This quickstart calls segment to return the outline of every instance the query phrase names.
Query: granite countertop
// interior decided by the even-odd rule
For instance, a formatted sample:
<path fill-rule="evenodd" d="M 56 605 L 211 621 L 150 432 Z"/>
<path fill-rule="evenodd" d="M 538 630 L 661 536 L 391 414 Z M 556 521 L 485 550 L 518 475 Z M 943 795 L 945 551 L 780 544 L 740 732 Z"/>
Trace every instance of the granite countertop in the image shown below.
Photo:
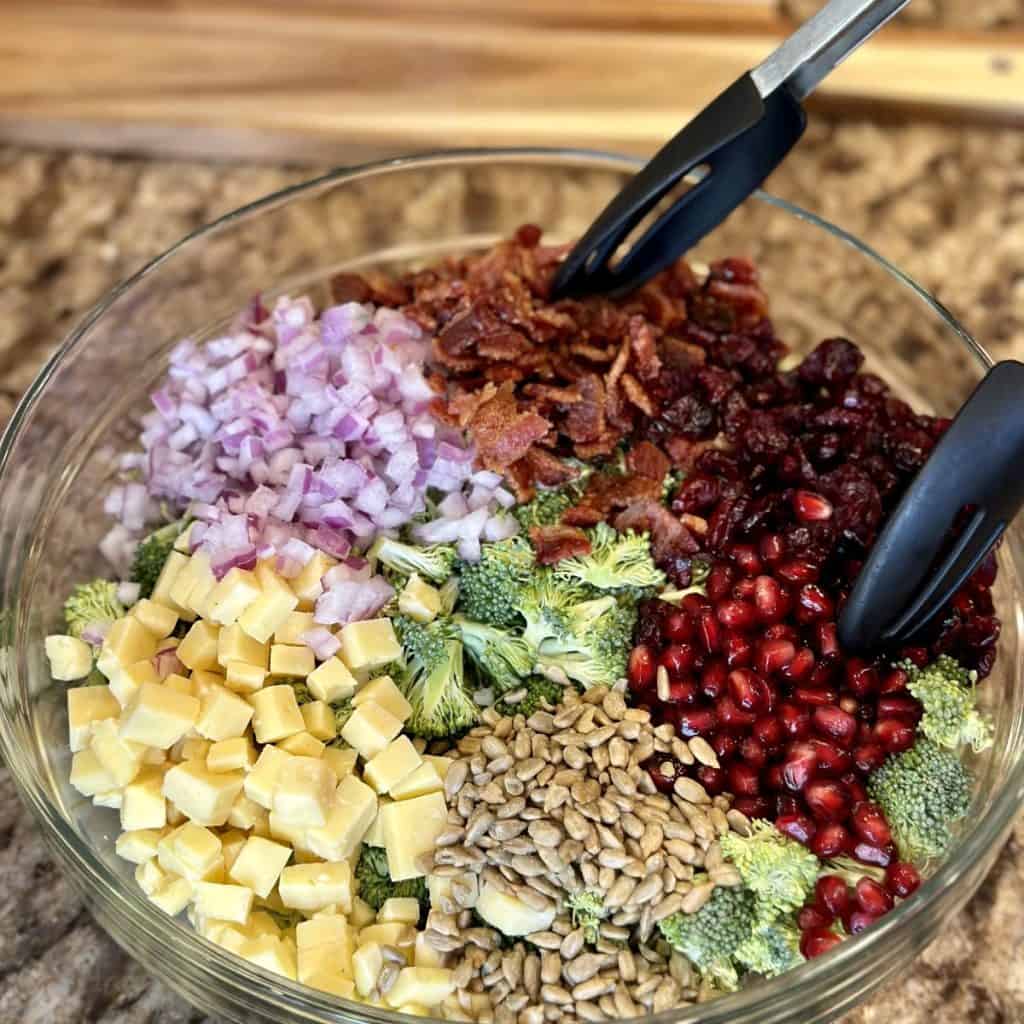
<path fill-rule="evenodd" d="M 771 183 L 774 192 L 817 211 L 872 243 L 950 307 L 996 356 L 1024 355 L 1024 134 L 995 130 L 819 122 Z M 46 355 L 95 299 L 120 279 L 195 227 L 244 202 L 310 175 L 310 170 L 117 159 L 0 149 L 0 422 L 6 419 Z M 0 1020 L 28 1024 L 175 1024 L 206 1019 L 145 973 L 97 928 L 53 860 L 0 765 L 0 1011 Z M 978 895 L 902 978 L 844 1020 L 844 1024 L 1007 1024 L 1024 1021 L 1024 825 L 1020 824 Z"/>

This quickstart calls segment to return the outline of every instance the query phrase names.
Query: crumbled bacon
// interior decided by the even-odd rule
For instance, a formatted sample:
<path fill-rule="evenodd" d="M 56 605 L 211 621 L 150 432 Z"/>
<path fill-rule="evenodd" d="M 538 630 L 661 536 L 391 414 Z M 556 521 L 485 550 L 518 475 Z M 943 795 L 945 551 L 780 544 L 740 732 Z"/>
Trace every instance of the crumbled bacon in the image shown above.
<path fill-rule="evenodd" d="M 576 527 L 564 525 L 531 527 L 529 533 L 536 555 L 537 563 L 544 565 L 550 565 L 571 557 L 590 554 L 591 544 L 583 530 Z"/>
<path fill-rule="evenodd" d="M 676 516 L 657 500 L 648 498 L 632 503 L 614 519 L 613 526 L 618 530 L 631 530 L 650 533 L 652 555 L 659 564 L 667 563 L 693 555 L 699 550 L 699 545 L 690 532 Z"/>
<path fill-rule="evenodd" d="M 517 406 L 513 385 L 508 382 L 495 390 L 488 399 L 478 406 L 469 419 L 467 426 L 477 446 L 478 459 L 484 468 L 501 472 L 527 455 L 533 445 L 547 433 L 551 426 L 550 422 L 532 411 L 520 411 Z"/>

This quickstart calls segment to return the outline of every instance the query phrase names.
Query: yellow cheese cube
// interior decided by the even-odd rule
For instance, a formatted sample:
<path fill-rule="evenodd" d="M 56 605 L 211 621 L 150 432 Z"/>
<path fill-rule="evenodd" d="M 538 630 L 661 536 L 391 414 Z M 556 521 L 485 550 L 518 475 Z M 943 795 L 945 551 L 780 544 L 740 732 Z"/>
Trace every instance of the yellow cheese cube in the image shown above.
<path fill-rule="evenodd" d="M 352 909 L 348 915 L 348 919 L 351 925 L 356 929 L 360 929 L 372 923 L 375 919 L 376 915 L 374 909 L 357 895 L 354 895 L 352 903 Z"/>
<path fill-rule="evenodd" d="M 53 679 L 60 681 L 70 681 L 83 678 L 91 672 L 93 662 L 92 649 L 87 643 L 75 637 L 64 635 L 50 635 L 45 638 L 44 650 L 49 663 L 50 673 Z"/>
<path fill-rule="evenodd" d="M 324 744 L 306 731 L 293 734 L 277 744 L 279 748 L 293 755 L 306 757 L 321 758 L 325 749 Z"/>
<path fill-rule="evenodd" d="M 147 683 L 159 684 L 159 676 L 154 665 L 151 660 L 143 660 L 127 665 L 122 665 L 119 671 L 111 678 L 110 687 L 112 693 L 123 707 L 127 707 L 140 688 Z"/>
<path fill-rule="evenodd" d="M 225 687 L 226 679 L 224 675 L 214 671 L 199 669 L 193 672 L 190 677 L 194 688 L 194 695 L 201 700 L 215 687 Z"/>
<path fill-rule="evenodd" d="M 244 788 L 247 797 L 268 810 L 273 807 L 273 793 L 277 785 L 281 770 L 291 755 L 273 746 L 265 746 L 261 751 L 255 767 L 249 772 L 245 779 Z"/>
<path fill-rule="evenodd" d="M 288 584 L 265 565 L 261 564 L 257 568 L 257 578 L 261 587 L 261 594 L 239 617 L 238 622 L 247 634 L 262 643 L 267 642 L 277 629 L 282 626 L 289 616 L 296 608 L 299 600 Z"/>
<path fill-rule="evenodd" d="M 476 908 L 478 914 L 487 922 L 504 934 L 512 936 L 526 935 L 536 931 L 548 930 L 554 920 L 556 911 L 553 906 L 547 910 L 539 910 L 532 907 L 516 896 L 498 889 L 485 881 L 481 886 Z"/>
<path fill-rule="evenodd" d="M 194 553 L 176 575 L 167 595 L 175 605 L 195 612 L 199 611 L 198 606 L 211 591 L 216 584 L 211 568 L 209 556 L 201 550 Z"/>
<path fill-rule="evenodd" d="M 192 822 L 187 822 L 163 836 L 158 844 L 157 854 L 160 865 L 167 871 L 194 880 L 205 880 L 223 864 L 222 849 L 220 838 L 208 829 Z"/>
<path fill-rule="evenodd" d="M 281 677 L 297 677 L 304 678 L 315 669 L 316 664 L 313 652 L 309 647 L 303 646 L 279 644 L 275 643 L 270 647 L 270 675 Z"/>
<path fill-rule="evenodd" d="M 168 759 L 168 752 L 158 748 L 150 746 L 145 749 L 142 760 L 143 765 L 154 766 L 159 766 L 165 764 Z"/>
<path fill-rule="evenodd" d="M 159 638 L 169 637 L 177 624 L 178 616 L 174 609 L 151 599 L 143 598 L 132 609 L 131 614 L 141 622 L 144 627 L 155 636 Z"/>
<path fill-rule="evenodd" d="M 308 829 L 305 838 L 311 851 L 327 861 L 340 861 L 352 856 L 377 814 L 377 798 L 373 791 L 353 774 L 342 779 L 335 792 L 333 805 L 329 810 L 326 824 L 322 827 Z"/>
<path fill-rule="evenodd" d="M 153 892 L 149 896 L 149 900 L 170 916 L 176 916 L 183 911 L 190 901 L 192 894 L 192 884 L 187 879 L 170 876 Z"/>
<path fill-rule="evenodd" d="M 69 782 L 83 796 L 92 797 L 118 788 L 114 778 L 104 767 L 92 749 L 84 749 L 73 754 Z"/>
<path fill-rule="evenodd" d="M 399 595 L 398 604 L 400 613 L 420 623 L 427 623 L 433 620 L 439 613 L 441 609 L 441 596 L 438 590 L 420 578 L 417 574 L 413 573 L 409 578 L 405 586 Z"/>
<path fill-rule="evenodd" d="M 282 821 L 272 810 L 268 815 L 268 827 L 269 837 L 274 840 L 289 845 L 294 849 L 296 862 L 300 860 L 303 853 L 312 853 L 311 849 L 307 841 L 307 830 L 304 826 Z"/>
<path fill-rule="evenodd" d="M 145 682 L 139 686 L 126 708 L 120 723 L 120 734 L 122 738 L 165 750 L 178 742 L 196 723 L 200 709 L 200 702 L 193 697 L 175 691 L 155 682 Z"/>
<path fill-rule="evenodd" d="M 215 742 L 243 736 L 254 715 L 254 708 L 248 701 L 233 693 L 225 687 L 213 685 L 202 698 L 199 716 L 196 722 L 196 729 L 201 736 Z"/>
<path fill-rule="evenodd" d="M 454 992 L 455 985 L 452 971 L 444 968 L 406 967 L 401 969 L 397 980 L 385 995 L 385 999 L 390 1006 L 397 1007 L 407 1003 L 413 1003 L 430 1007 L 436 1006 Z"/>
<path fill-rule="evenodd" d="M 249 837 L 242 831 L 238 829 L 231 829 L 220 834 L 225 871 L 229 873 Z"/>
<path fill-rule="evenodd" d="M 405 1015 L 425 1017 L 432 1016 L 432 1009 L 417 1003 L 404 1004 L 397 1008 L 397 1012 Z"/>
<path fill-rule="evenodd" d="M 446 912 L 445 907 L 450 904 L 454 907 L 455 903 L 452 893 L 452 880 L 449 876 L 432 875 L 426 877 L 427 889 L 431 906 L 439 908 Z"/>
<path fill-rule="evenodd" d="M 330 767 L 336 778 L 340 780 L 353 772 L 358 756 L 358 752 L 351 748 L 344 748 L 332 746 L 327 746 L 324 751 L 322 757 L 326 764 Z"/>
<path fill-rule="evenodd" d="M 423 853 L 433 850 L 436 840 L 447 824 L 447 807 L 442 793 L 432 793 L 423 796 L 394 802 L 382 809 L 385 843 L 388 859 L 389 874 L 395 882 L 422 876 L 423 872 L 416 867 L 416 860 Z"/>
<path fill-rule="evenodd" d="M 342 659 L 351 671 L 368 671 L 382 666 L 399 658 L 402 653 L 390 619 L 378 618 L 347 623 L 340 631 L 341 651 Z"/>
<path fill-rule="evenodd" d="M 368 702 L 356 708 L 341 731 L 342 738 L 351 746 L 356 749 L 365 760 L 369 760 L 386 748 L 389 743 L 401 732 L 402 722 L 390 712 L 373 702 Z"/>
<path fill-rule="evenodd" d="M 170 674 L 161 683 L 166 689 L 189 696 L 196 696 L 195 691 L 195 687 L 190 678 L 179 674 Z"/>
<path fill-rule="evenodd" d="M 294 611 L 288 617 L 274 633 L 273 642 L 276 644 L 297 645 L 302 644 L 301 635 L 314 628 L 316 624 L 312 612 Z"/>
<path fill-rule="evenodd" d="M 374 702 L 387 710 L 397 718 L 403 722 L 408 718 L 412 710 L 411 706 L 401 691 L 389 676 L 384 675 L 376 678 L 368 682 L 357 691 L 352 700 L 353 706 L 357 707 L 370 702 Z"/>
<path fill-rule="evenodd" d="M 167 873 L 152 858 L 139 864 L 136 869 L 134 875 L 136 882 L 145 894 L 149 895 L 156 891 L 165 881 L 168 877 Z"/>
<path fill-rule="evenodd" d="M 299 979 L 312 988 L 341 998 L 354 999 L 354 981 L 331 969 L 324 969 Z"/>
<path fill-rule="evenodd" d="M 299 706 L 307 732 L 320 741 L 328 741 L 334 739 L 337 734 L 335 717 L 333 711 L 327 703 L 321 700 L 315 700 Z"/>
<path fill-rule="evenodd" d="M 234 624 L 238 618 L 261 594 L 261 589 L 254 573 L 237 567 L 229 570 L 212 591 L 207 601 L 209 616 L 213 621 L 225 626 Z"/>
<path fill-rule="evenodd" d="M 185 816 L 171 801 L 167 801 L 167 825 L 173 828 L 180 826 L 188 820 Z"/>
<path fill-rule="evenodd" d="M 120 705 L 111 692 L 109 686 L 98 685 L 69 688 L 67 692 L 67 703 L 69 738 L 71 752 L 83 751 L 88 745 L 91 738 L 93 722 L 109 718 L 117 718 L 121 711 Z"/>
<path fill-rule="evenodd" d="M 377 847 L 385 847 L 385 840 L 383 828 L 384 820 L 380 812 L 383 807 L 387 804 L 393 802 L 388 796 L 380 796 L 378 804 L 378 812 L 372 824 L 363 837 L 363 842 L 367 845 Z"/>
<path fill-rule="evenodd" d="M 415 926 L 419 922 L 420 912 L 420 905 L 418 899 L 406 897 L 393 897 L 384 901 L 377 915 L 377 923 L 401 923 Z"/>
<path fill-rule="evenodd" d="M 238 951 L 238 955 L 258 966 L 293 980 L 297 977 L 296 957 L 292 946 L 284 940 L 270 936 L 263 936 L 247 940 Z"/>
<path fill-rule="evenodd" d="M 433 947 L 428 940 L 425 931 L 417 934 L 414 946 L 414 965 L 418 967 L 445 967 L 447 962 L 447 956 Z"/>
<path fill-rule="evenodd" d="M 263 909 L 252 911 L 246 930 L 247 934 L 253 938 L 265 936 L 280 937 L 282 933 L 272 916 Z M 279 910 L 277 905 L 279 899 L 271 909 Z M 265 906 L 274 901 L 263 901 Z M 280 910 L 284 909 L 282 904 Z"/>
<path fill-rule="evenodd" d="M 286 846 L 261 837 L 249 836 L 228 872 L 232 880 L 251 889 L 262 898 L 267 898 L 277 883 L 280 875 L 292 854 L 292 850 Z"/>
<path fill-rule="evenodd" d="M 190 670 L 201 670 L 214 671 L 220 666 L 217 659 L 219 627 L 206 620 L 199 620 L 193 624 L 188 633 L 182 640 L 177 649 L 177 657 Z"/>
<path fill-rule="evenodd" d="M 246 924 L 251 910 L 254 895 L 252 889 L 241 885 L 198 882 L 194 885 L 194 903 L 196 912 L 204 917 L 241 924 Z"/>
<path fill-rule="evenodd" d="M 115 843 L 115 852 L 121 858 L 135 864 L 143 864 L 156 856 L 158 844 L 162 836 L 162 832 L 155 829 L 143 829 L 123 832 L 118 837 Z"/>
<path fill-rule="evenodd" d="M 236 623 L 222 628 L 218 635 L 218 661 L 224 669 L 232 662 L 240 662 L 266 669 L 269 662 L 269 644 L 260 642 L 252 638 Z"/>
<path fill-rule="evenodd" d="M 443 781 L 433 764 L 425 760 L 422 764 L 410 774 L 391 787 L 390 793 L 395 800 L 406 800 L 443 790 Z"/>
<path fill-rule="evenodd" d="M 115 621 L 111 626 L 104 640 L 103 649 L 114 655 L 122 666 L 152 658 L 157 650 L 157 637 L 151 632 L 137 619 L 131 616 L 125 616 Z"/>
<path fill-rule="evenodd" d="M 252 721 L 253 730 L 258 744 L 273 743 L 290 735 L 304 730 L 304 722 L 296 698 L 294 689 L 289 685 L 283 684 L 267 687 L 248 696 L 248 700 L 255 712 Z"/>
<path fill-rule="evenodd" d="M 296 928 L 296 941 L 298 957 L 298 979 L 307 982 L 310 977 L 321 971 L 332 971 L 341 976 L 351 978 L 351 960 L 354 949 L 354 933 L 346 918 L 338 914 L 320 914 L 313 918 L 299 923 Z"/>
<path fill-rule="evenodd" d="M 365 766 L 363 773 L 364 780 L 370 784 L 378 794 L 388 793 L 391 787 L 405 779 L 423 763 L 421 758 L 406 735 L 400 735 L 395 739 L 382 751 L 371 758 Z"/>
<path fill-rule="evenodd" d="M 336 560 L 318 550 L 299 574 L 289 582 L 299 601 L 299 608 L 303 611 L 312 611 L 318 598 L 323 591 L 322 578 L 327 572 L 337 564 Z"/>
<path fill-rule="evenodd" d="M 310 692 L 314 697 L 329 704 L 353 695 L 356 688 L 356 680 L 347 667 L 336 657 L 332 657 L 308 674 L 306 682 Z"/>
<path fill-rule="evenodd" d="M 258 830 L 262 824 L 266 823 L 268 813 L 266 809 L 247 797 L 243 792 L 235 799 L 228 817 L 227 824 L 235 828 L 262 834 Z"/>
<path fill-rule="evenodd" d="M 123 800 L 122 790 L 113 790 L 108 792 L 98 794 L 92 799 L 93 806 L 120 810 Z"/>
<path fill-rule="evenodd" d="M 371 924 L 361 929 L 358 938 L 360 946 L 370 943 L 376 943 L 382 946 L 393 946 L 400 949 L 410 949 L 414 944 L 416 932 L 414 928 L 404 922 L 386 922 Z"/>
<path fill-rule="evenodd" d="M 170 595 L 180 573 L 189 563 L 188 555 L 177 551 L 172 551 L 165 562 L 157 581 L 150 599 L 154 602 L 173 608 L 180 618 L 190 621 L 195 618 L 194 613 L 175 602 Z"/>
<path fill-rule="evenodd" d="M 130 783 L 124 787 L 120 812 L 122 830 L 130 831 L 144 829 L 162 829 L 166 824 L 166 806 L 162 792 L 163 772 L 158 769 L 149 769 L 142 772 Z"/>
<path fill-rule="evenodd" d="M 256 753 L 252 742 L 248 736 L 239 736 L 213 743 L 207 755 L 207 769 L 212 772 L 222 772 L 238 770 L 248 771 L 256 764 Z"/>
<path fill-rule="evenodd" d="M 376 987 L 377 980 L 384 965 L 384 960 L 380 944 L 372 941 L 359 946 L 352 955 L 352 963 L 353 975 L 356 989 L 363 998 L 369 997 Z"/>
<path fill-rule="evenodd" d="M 262 688 L 267 676 L 267 670 L 261 667 L 241 662 L 229 662 L 226 671 L 225 685 L 233 691 L 242 694 L 250 694 Z"/>
<path fill-rule="evenodd" d="M 193 530 L 197 524 L 193 521 L 183 530 L 178 535 L 172 547 L 172 551 L 188 554 L 192 550 L 191 538 Z"/>
<path fill-rule="evenodd" d="M 352 889 L 352 869 L 346 861 L 335 863 L 320 863 L 298 864 L 283 868 L 277 887 L 285 907 L 311 912 L 331 906 L 337 906 L 347 913 L 351 907 Z"/>
<path fill-rule="evenodd" d="M 170 754 L 172 761 L 200 761 L 205 763 L 212 744 L 207 740 L 190 735 L 171 748 Z"/>
<path fill-rule="evenodd" d="M 141 769 L 142 757 L 146 749 L 144 745 L 122 738 L 119 734 L 116 720 L 106 719 L 94 723 L 90 747 L 104 769 L 113 779 L 116 787 L 123 787 L 133 780 Z"/>
<path fill-rule="evenodd" d="M 325 826 L 336 784 L 335 776 L 320 758 L 294 756 L 283 764 L 273 796 L 273 813 L 283 823 L 309 828 Z"/>
<path fill-rule="evenodd" d="M 427 763 L 433 765 L 442 780 L 446 777 L 448 770 L 453 762 L 453 758 L 446 756 L 423 754 L 423 760 Z"/>
<path fill-rule="evenodd" d="M 240 772 L 211 773 L 203 762 L 187 761 L 172 767 L 164 777 L 163 792 L 191 820 L 201 825 L 215 826 L 225 824 L 235 799 L 242 790 L 244 775 Z"/>

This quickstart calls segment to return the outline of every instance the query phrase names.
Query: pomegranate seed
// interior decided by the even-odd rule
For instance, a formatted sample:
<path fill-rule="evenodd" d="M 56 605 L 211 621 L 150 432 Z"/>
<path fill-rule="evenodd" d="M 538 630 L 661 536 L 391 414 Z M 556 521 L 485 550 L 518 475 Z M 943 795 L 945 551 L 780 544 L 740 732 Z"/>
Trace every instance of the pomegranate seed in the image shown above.
<path fill-rule="evenodd" d="M 757 576 L 762 570 L 762 563 L 757 550 L 753 545 L 743 544 L 734 544 L 730 550 L 731 557 L 735 565 L 747 576 Z"/>
<path fill-rule="evenodd" d="M 900 659 L 909 659 L 917 668 L 922 668 L 927 665 L 930 659 L 930 655 L 928 649 L 924 647 L 915 646 L 911 647 L 904 647 L 900 652 Z"/>
<path fill-rule="evenodd" d="M 710 602 L 703 594 L 692 593 L 686 595 L 682 600 L 679 609 L 689 616 L 692 620 L 696 620 L 703 609 L 710 606 Z"/>
<path fill-rule="evenodd" d="M 853 753 L 854 764 L 862 772 L 867 774 L 882 766 L 886 758 L 886 751 L 879 744 L 870 743 L 860 745 L 854 748 Z"/>
<path fill-rule="evenodd" d="M 725 637 L 723 647 L 727 666 L 731 668 L 749 665 L 753 659 L 753 646 L 750 640 L 740 633 L 729 631 Z"/>
<path fill-rule="evenodd" d="M 739 796 L 758 796 L 760 792 L 760 773 L 757 767 L 741 762 L 735 762 L 727 770 L 729 786 L 733 793 Z"/>
<path fill-rule="evenodd" d="M 806 624 L 832 618 L 835 608 L 834 603 L 820 587 L 814 584 L 805 584 L 797 593 L 797 618 L 802 624 Z"/>
<path fill-rule="evenodd" d="M 818 493 L 804 490 L 796 490 L 793 496 L 793 508 L 798 519 L 803 522 L 815 522 L 826 521 L 832 517 L 833 511 L 831 503 L 823 496 Z"/>
<path fill-rule="evenodd" d="M 785 623 L 773 623 L 765 628 L 763 635 L 764 640 L 786 640 L 796 645 L 800 639 L 798 632 L 793 626 Z"/>
<path fill-rule="evenodd" d="M 816 657 L 812 650 L 807 647 L 798 649 L 792 661 L 784 669 L 782 674 L 793 682 L 798 683 L 807 678 L 815 667 Z"/>
<path fill-rule="evenodd" d="M 857 698 L 864 698 L 877 690 L 879 684 L 877 671 L 864 660 L 855 657 L 847 660 L 845 670 L 847 685 Z"/>
<path fill-rule="evenodd" d="M 848 792 L 842 783 L 834 780 L 815 779 L 807 783 L 803 790 L 803 796 L 809 808 L 816 819 L 823 822 L 840 822 L 845 820 L 849 812 L 850 802 Z"/>
<path fill-rule="evenodd" d="M 819 568 L 813 563 L 805 560 L 795 559 L 779 564 L 776 570 L 777 574 L 790 583 L 805 583 L 817 581 L 819 575 Z"/>
<path fill-rule="evenodd" d="M 752 725 L 756 718 L 754 714 L 741 708 L 728 696 L 723 696 L 717 702 L 715 707 L 720 727 L 728 729 L 740 729 Z"/>
<path fill-rule="evenodd" d="M 719 622 L 730 629 L 743 630 L 751 629 L 756 623 L 758 617 L 755 607 L 744 601 L 731 599 L 719 603 L 716 608 L 716 614 Z"/>
<path fill-rule="evenodd" d="M 733 598 L 744 600 L 752 599 L 754 595 L 754 580 L 748 577 L 745 577 L 737 582 L 733 587 L 731 593 Z"/>
<path fill-rule="evenodd" d="M 847 929 L 851 935 L 856 935 L 862 932 L 876 921 L 878 917 L 862 910 L 851 912 L 846 923 Z"/>
<path fill-rule="evenodd" d="M 697 769 L 696 774 L 698 780 L 709 794 L 713 796 L 725 791 L 727 781 L 725 772 L 721 769 L 702 765 Z"/>
<path fill-rule="evenodd" d="M 763 675 L 771 675 L 783 669 L 793 661 L 796 651 L 794 644 L 784 639 L 776 639 L 772 640 L 764 640 L 758 645 L 754 661 L 758 671 Z"/>
<path fill-rule="evenodd" d="M 662 630 L 665 638 L 674 643 L 681 643 L 691 640 L 694 635 L 694 626 L 691 617 L 681 611 L 674 611 L 666 617 Z"/>
<path fill-rule="evenodd" d="M 794 689 L 792 696 L 799 703 L 816 707 L 834 706 L 838 698 L 838 693 L 834 690 L 807 686 Z"/>
<path fill-rule="evenodd" d="M 767 798 L 759 796 L 754 797 L 742 796 L 736 798 L 732 806 L 749 818 L 765 818 L 769 816 L 772 810 L 772 804 Z"/>
<path fill-rule="evenodd" d="M 802 931 L 829 927 L 833 922 L 835 915 L 830 913 L 827 908 L 811 905 L 806 905 L 797 913 L 797 926 Z"/>
<path fill-rule="evenodd" d="M 631 651 L 627 669 L 627 673 L 631 688 L 644 691 L 654 685 L 657 667 L 653 653 L 649 647 L 641 645 L 636 647 Z"/>
<path fill-rule="evenodd" d="M 783 763 L 776 762 L 768 765 L 765 771 L 765 780 L 768 787 L 772 790 L 778 792 L 785 790 L 785 785 L 783 773 Z"/>
<path fill-rule="evenodd" d="M 801 807 L 800 802 L 797 796 L 784 793 L 778 793 L 775 798 L 776 806 L 776 816 L 791 815 L 800 813 Z"/>
<path fill-rule="evenodd" d="M 677 727 L 681 737 L 688 738 L 699 735 L 706 735 L 712 732 L 718 723 L 714 710 L 706 708 L 688 708 L 680 712 Z"/>
<path fill-rule="evenodd" d="M 715 734 L 711 739 L 711 745 L 721 762 L 728 759 L 735 754 L 738 748 L 738 741 L 735 736 L 723 731 Z"/>
<path fill-rule="evenodd" d="M 832 917 L 842 917 L 849 909 L 851 902 L 850 892 L 845 880 L 838 875 L 823 875 L 817 881 L 815 889 L 816 905 L 820 906 Z"/>
<path fill-rule="evenodd" d="M 839 707 L 848 714 L 855 716 L 860 712 L 860 704 L 855 698 L 848 696 L 841 696 L 839 702 Z"/>
<path fill-rule="evenodd" d="M 741 739 L 739 746 L 739 754 L 745 762 L 757 769 L 762 768 L 767 760 L 767 754 L 764 746 L 755 736 L 751 735 Z"/>
<path fill-rule="evenodd" d="M 841 936 L 836 933 L 826 929 L 812 929 L 803 933 L 800 944 L 801 954 L 807 959 L 813 959 L 828 952 L 842 941 Z"/>
<path fill-rule="evenodd" d="M 753 599 L 757 615 L 761 621 L 767 624 L 778 622 L 787 612 L 789 605 L 787 597 L 782 588 L 774 578 L 764 575 L 760 575 L 753 580 Z"/>
<path fill-rule="evenodd" d="M 777 534 L 765 534 L 761 539 L 759 545 L 760 555 L 763 561 L 771 565 L 777 564 L 785 556 L 785 544 L 782 538 Z"/>
<path fill-rule="evenodd" d="M 718 563 L 712 569 L 708 575 L 705 586 L 706 592 L 710 601 L 715 602 L 722 600 L 730 591 L 733 580 L 733 571 L 732 567 L 722 563 Z"/>
<path fill-rule="evenodd" d="M 886 867 L 894 860 L 895 852 L 892 847 L 878 847 L 870 843 L 861 841 L 854 844 L 850 854 L 858 861 L 880 867 Z"/>
<path fill-rule="evenodd" d="M 873 732 L 874 738 L 890 753 L 897 753 L 908 749 L 914 744 L 915 732 L 914 726 L 899 719 L 889 718 L 877 722 Z"/>
<path fill-rule="evenodd" d="M 890 696 L 880 696 L 876 703 L 876 712 L 878 719 L 901 718 L 916 724 L 922 714 L 922 708 L 919 702 L 908 696 Z"/>
<path fill-rule="evenodd" d="M 779 815 L 775 821 L 775 826 L 780 832 L 805 845 L 812 842 L 818 829 L 812 819 L 805 815 L 797 813 Z"/>
<path fill-rule="evenodd" d="M 773 751 L 782 743 L 783 737 L 782 727 L 775 716 L 764 716 L 757 719 L 752 728 L 752 736 L 758 740 L 766 750 Z"/>
<path fill-rule="evenodd" d="M 879 882 L 867 877 L 862 877 L 857 882 L 855 888 L 855 896 L 858 906 L 864 911 L 877 917 L 883 915 L 893 907 L 893 896 Z"/>
<path fill-rule="evenodd" d="M 842 776 L 842 780 L 849 791 L 851 800 L 853 804 L 861 803 L 867 800 L 868 796 L 866 788 L 853 771 Z"/>
<path fill-rule="evenodd" d="M 884 676 L 881 682 L 879 689 L 880 694 L 887 695 L 901 693 L 906 691 L 906 686 L 909 678 L 906 672 L 902 669 L 893 669 Z"/>
<path fill-rule="evenodd" d="M 714 611 L 710 608 L 706 608 L 701 611 L 698 621 L 698 636 L 706 653 L 715 653 L 719 646 L 719 626 Z"/>
<path fill-rule="evenodd" d="M 735 703 L 742 709 L 746 711 L 752 711 L 765 710 L 767 705 L 767 690 L 763 681 L 751 669 L 739 668 L 730 672 L 727 681 L 729 693 Z"/>
<path fill-rule="evenodd" d="M 850 846 L 850 835 L 842 825 L 833 823 L 820 828 L 811 839 L 810 848 L 820 859 L 825 859 L 839 856 L 848 850 Z"/>
<path fill-rule="evenodd" d="M 812 715 L 812 722 L 815 729 L 822 734 L 831 738 L 841 746 L 847 747 L 852 744 L 856 735 L 858 723 L 852 715 L 835 706 L 817 706 Z"/>
<path fill-rule="evenodd" d="M 700 685 L 701 691 L 709 700 L 715 700 L 725 692 L 727 675 L 727 665 L 720 659 L 713 659 L 706 664 L 702 671 Z"/>
<path fill-rule="evenodd" d="M 854 830 L 861 838 L 874 845 L 880 847 L 888 846 L 892 841 L 892 836 L 890 828 L 884 814 L 878 805 L 870 802 L 859 802 L 853 808 L 851 814 L 851 822 Z"/>
<path fill-rule="evenodd" d="M 850 754 L 832 742 L 812 737 L 806 744 L 815 752 L 818 764 L 818 773 L 831 777 L 841 776 L 849 770 L 852 764 L 852 758 Z"/>
<path fill-rule="evenodd" d="M 823 656 L 815 665 L 808 677 L 800 684 L 811 689 L 818 689 L 835 686 L 836 681 L 835 677 L 839 660 L 836 656 Z"/>
<path fill-rule="evenodd" d="M 778 709 L 778 720 L 783 731 L 790 737 L 796 739 L 804 738 L 809 734 L 811 721 L 810 712 L 806 709 L 790 703 L 783 703 Z"/>
<path fill-rule="evenodd" d="M 696 702 L 698 695 L 698 688 L 694 682 L 687 680 L 671 681 L 669 687 L 669 701 L 673 703 L 686 704 L 688 705 Z"/>
<path fill-rule="evenodd" d="M 805 787 L 814 776 L 818 766 L 817 754 L 809 743 L 792 743 L 782 766 L 782 780 L 786 788 L 793 792 L 802 792 Z"/>
<path fill-rule="evenodd" d="M 671 677 L 679 678 L 688 674 L 693 667 L 697 653 L 690 644 L 674 644 L 664 649 L 659 658 L 659 664 L 665 668 Z"/>
<path fill-rule="evenodd" d="M 902 898 L 910 896 L 921 885 L 921 876 L 915 867 L 909 863 L 896 861 L 889 866 L 886 873 L 886 886 L 891 893 Z"/>
<path fill-rule="evenodd" d="M 817 623 L 815 630 L 816 643 L 819 654 L 823 659 L 838 654 L 839 649 L 838 644 L 836 623 L 834 621 Z"/>

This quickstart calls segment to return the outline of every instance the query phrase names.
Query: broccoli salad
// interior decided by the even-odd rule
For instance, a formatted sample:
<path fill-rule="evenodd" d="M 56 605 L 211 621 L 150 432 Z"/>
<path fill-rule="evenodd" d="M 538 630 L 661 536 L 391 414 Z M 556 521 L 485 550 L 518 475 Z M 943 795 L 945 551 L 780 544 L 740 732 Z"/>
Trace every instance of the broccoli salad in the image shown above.
<path fill-rule="evenodd" d="M 708 1000 L 782 974 L 870 927 L 913 892 L 948 852 L 973 798 L 972 760 L 994 740 L 975 688 L 992 670 L 1000 627 L 990 596 L 997 566 L 991 554 L 916 645 L 863 658 L 839 648 L 836 614 L 881 526 L 949 423 L 911 410 L 870 373 L 852 342 L 830 338 L 799 360 L 775 333 L 755 268 L 736 258 L 698 269 L 681 262 L 627 297 L 550 301 L 547 287 L 567 247 L 546 245 L 529 225 L 492 249 L 398 277 L 338 275 L 326 307 L 304 298 L 252 303 L 221 338 L 179 344 L 104 504 L 112 526 L 100 545 L 107 573 L 74 586 L 46 650 L 53 678 L 66 685 L 72 787 L 120 819 L 116 846 L 149 902 L 239 958 L 330 995 L 421 1016 L 509 1024 L 636 1017 Z"/>

